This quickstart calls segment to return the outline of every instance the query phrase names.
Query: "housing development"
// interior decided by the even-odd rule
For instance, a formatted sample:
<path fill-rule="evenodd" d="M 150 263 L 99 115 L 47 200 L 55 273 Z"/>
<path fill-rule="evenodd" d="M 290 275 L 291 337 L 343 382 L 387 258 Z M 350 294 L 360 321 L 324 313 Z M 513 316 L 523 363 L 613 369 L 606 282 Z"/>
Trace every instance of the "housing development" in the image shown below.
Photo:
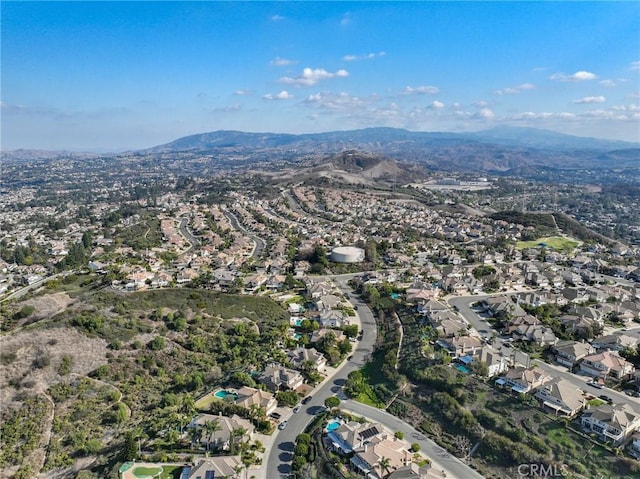
<path fill-rule="evenodd" d="M 2 295 L 1 382 L 2 423 L 0 477 L 86 478 L 325 477 L 409 478 L 532 477 L 632 477 L 640 472 L 640 254 L 637 225 L 621 219 L 634 213 L 635 191 L 607 193 L 608 186 L 563 183 L 463 172 L 419 172 L 409 165 L 355 150 L 348 150 L 304 163 L 247 161 L 231 157 L 217 164 L 204 154 L 142 154 L 92 159 L 63 156 L 47 159 L 5 158 L 0 220 L 0 290 Z M 610 202 L 612 215 L 603 219 L 598 211 L 602 201 Z"/>

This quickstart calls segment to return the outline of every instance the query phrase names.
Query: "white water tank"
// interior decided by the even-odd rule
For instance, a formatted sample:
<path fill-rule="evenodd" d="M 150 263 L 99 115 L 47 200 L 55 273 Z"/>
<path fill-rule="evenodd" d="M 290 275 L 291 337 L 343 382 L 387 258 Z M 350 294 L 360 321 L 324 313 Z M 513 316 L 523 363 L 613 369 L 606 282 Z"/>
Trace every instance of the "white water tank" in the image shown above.
<path fill-rule="evenodd" d="M 365 257 L 365 253 L 363 249 L 355 247 L 349 246 L 343 246 L 332 249 L 330 257 L 331 260 L 337 263 L 356 263 L 364 261 Z"/>

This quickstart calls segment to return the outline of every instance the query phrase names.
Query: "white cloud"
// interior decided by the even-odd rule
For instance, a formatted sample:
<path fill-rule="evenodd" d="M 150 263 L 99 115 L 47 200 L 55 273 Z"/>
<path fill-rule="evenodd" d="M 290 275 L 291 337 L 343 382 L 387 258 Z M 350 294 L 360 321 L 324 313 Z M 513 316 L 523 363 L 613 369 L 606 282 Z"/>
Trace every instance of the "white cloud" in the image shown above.
<path fill-rule="evenodd" d="M 606 79 L 608 80 L 603 80 L 599 82 L 600 85 L 606 87 L 616 87 L 617 85 L 615 81 L 614 80 Z"/>
<path fill-rule="evenodd" d="M 506 118 L 512 120 L 537 120 L 542 119 L 546 120 L 551 119 L 561 119 L 566 120 L 576 118 L 576 114 L 567 112 L 533 112 L 530 111 L 512 115 Z"/>
<path fill-rule="evenodd" d="M 529 83 L 524 83 L 513 87 L 509 87 L 497 90 L 493 93 L 500 96 L 505 95 L 509 95 L 518 94 L 523 91 L 536 89 L 536 85 Z"/>
<path fill-rule="evenodd" d="M 240 89 L 235 91 L 234 90 L 234 95 L 239 96 L 243 96 L 252 94 L 252 90 Z"/>
<path fill-rule="evenodd" d="M 428 106 L 432 109 L 438 110 L 444 108 L 445 105 L 442 102 L 435 100 Z"/>
<path fill-rule="evenodd" d="M 478 101 L 472 104 L 475 106 L 479 108 L 489 107 L 489 103 L 486 101 L 481 100 L 483 101 Z M 458 104 L 457 104 L 458 106 L 460 105 Z"/>
<path fill-rule="evenodd" d="M 217 112 L 234 112 L 241 111 L 243 107 L 239 104 L 235 104 L 233 105 L 229 105 L 224 107 L 216 108 L 215 108 L 208 111 Z"/>
<path fill-rule="evenodd" d="M 640 61 L 635 61 L 630 64 L 630 70 L 635 71 L 640 70 Z"/>
<path fill-rule="evenodd" d="M 341 69 L 333 73 L 321 68 L 314 69 L 310 68 L 304 68 L 302 73 L 295 78 L 287 77 L 283 77 L 278 80 L 278 82 L 298 86 L 313 86 L 321 80 L 334 78 L 337 77 L 345 77 L 349 76 L 348 71 Z"/>
<path fill-rule="evenodd" d="M 495 115 L 493 111 L 489 108 L 481 108 L 474 116 L 474 118 L 483 119 L 491 119 L 495 118 Z"/>
<path fill-rule="evenodd" d="M 329 92 L 320 92 L 318 93 L 309 95 L 305 101 L 308 104 L 320 108 L 335 111 L 353 111 L 353 109 L 361 108 L 369 105 L 377 99 L 377 97 L 362 98 L 357 96 L 353 96 L 345 92 L 343 92 L 336 94 Z"/>
<path fill-rule="evenodd" d="M 294 96 L 285 90 L 282 91 L 274 95 L 270 94 L 263 95 L 263 99 L 268 100 L 285 100 L 294 98 Z"/>
<path fill-rule="evenodd" d="M 640 117 L 640 106 L 632 104 L 628 105 L 615 106 L 609 109 L 600 109 L 588 110 L 580 113 L 562 112 L 528 112 L 520 113 L 508 116 L 506 120 L 524 121 L 533 120 L 560 120 L 564 121 L 585 120 L 611 120 L 628 122 L 629 121 L 637 121 Z"/>
<path fill-rule="evenodd" d="M 571 103 L 580 104 L 604 103 L 607 99 L 603 96 L 589 96 L 576 100 L 575 100 Z"/>
<path fill-rule="evenodd" d="M 294 64 L 295 62 L 291 60 L 283 58 L 277 57 L 269 63 L 273 66 L 286 66 Z"/>
<path fill-rule="evenodd" d="M 491 120 L 489 119 L 495 118 L 495 114 L 491 108 L 481 108 L 476 115 L 476 117 L 485 119 L 486 120 Z"/>
<path fill-rule="evenodd" d="M 377 57 L 385 56 L 387 52 L 381 51 L 377 53 L 369 53 L 361 55 L 357 55 L 353 54 L 343 56 L 343 61 L 356 61 L 360 60 L 373 59 Z"/>
<path fill-rule="evenodd" d="M 436 94 L 440 91 L 438 87 L 432 86 L 419 86 L 415 87 L 407 86 L 403 91 L 404 94 Z"/>
<path fill-rule="evenodd" d="M 346 12 L 342 17 L 340 23 L 341 26 L 344 27 L 348 26 L 352 21 L 351 14 L 350 12 Z"/>
<path fill-rule="evenodd" d="M 631 98 L 636 99 L 640 99 L 640 92 L 635 92 L 631 94 Z"/>
<path fill-rule="evenodd" d="M 549 79 L 559 81 L 566 81 L 575 82 L 580 81 L 593 80 L 597 78 L 596 74 L 586 71 L 578 71 L 570 75 L 567 75 L 563 73 L 556 73 L 550 76 Z"/>
<path fill-rule="evenodd" d="M 281 21 L 285 19 L 285 17 L 277 14 L 275 14 L 270 17 L 270 19 L 273 21 Z"/>

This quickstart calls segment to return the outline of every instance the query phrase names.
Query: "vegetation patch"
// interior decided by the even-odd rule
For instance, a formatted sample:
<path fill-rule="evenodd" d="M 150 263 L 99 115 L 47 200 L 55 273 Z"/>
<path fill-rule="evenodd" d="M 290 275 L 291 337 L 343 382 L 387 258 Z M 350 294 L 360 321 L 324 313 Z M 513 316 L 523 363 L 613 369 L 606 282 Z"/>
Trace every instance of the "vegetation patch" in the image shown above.
<path fill-rule="evenodd" d="M 516 243 L 516 248 L 520 250 L 530 248 L 548 248 L 560 251 L 571 252 L 578 246 L 578 242 L 571 239 L 559 236 L 547 236 L 535 240 L 527 241 L 520 241 Z"/>

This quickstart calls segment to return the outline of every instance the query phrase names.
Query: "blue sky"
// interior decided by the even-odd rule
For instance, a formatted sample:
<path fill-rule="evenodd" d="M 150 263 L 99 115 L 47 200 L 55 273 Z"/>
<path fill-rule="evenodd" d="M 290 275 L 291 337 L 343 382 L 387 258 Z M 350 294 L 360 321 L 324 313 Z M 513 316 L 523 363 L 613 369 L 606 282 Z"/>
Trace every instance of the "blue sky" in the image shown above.
<path fill-rule="evenodd" d="M 419 131 L 475 131 L 505 124 L 549 129 L 575 135 L 640 141 L 640 2 L 432 2 L 131 2 L 1 2 L 2 18 L 2 149 L 31 148 L 105 151 L 149 147 L 186 135 L 222 129 L 262 132 L 300 133 L 387 126 Z"/>

